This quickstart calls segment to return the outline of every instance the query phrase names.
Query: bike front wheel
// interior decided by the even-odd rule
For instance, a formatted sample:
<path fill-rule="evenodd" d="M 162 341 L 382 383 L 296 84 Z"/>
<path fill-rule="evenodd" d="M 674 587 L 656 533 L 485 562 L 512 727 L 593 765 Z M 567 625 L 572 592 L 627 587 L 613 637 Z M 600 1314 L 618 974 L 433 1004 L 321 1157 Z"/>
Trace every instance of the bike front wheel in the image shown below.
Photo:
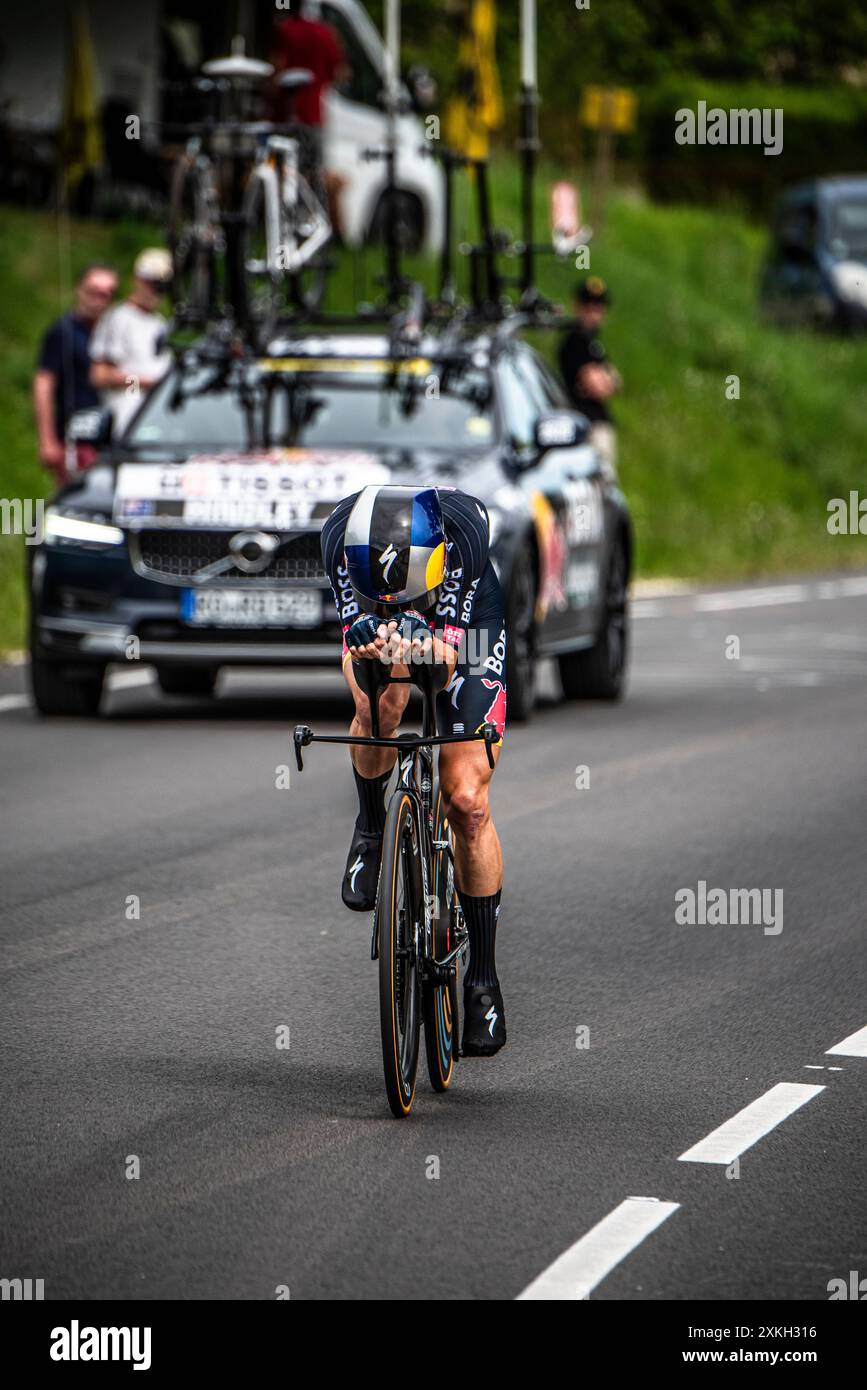
<path fill-rule="evenodd" d="M 385 1082 L 389 1105 L 394 1116 L 402 1119 L 410 1114 L 414 1100 L 421 1025 L 421 991 L 419 965 L 419 939 L 424 927 L 424 904 L 421 865 L 422 844 L 416 802 L 405 792 L 392 796 L 386 820 L 376 911 L 376 928 L 378 944 L 381 1036 Z"/>
<path fill-rule="evenodd" d="M 447 1090 L 453 1078 L 459 1025 L 458 1004 L 458 957 L 452 962 L 453 972 L 446 983 L 429 982 L 424 986 L 423 1003 L 426 1053 L 429 1077 L 434 1091 L 441 1092 Z M 436 960 L 442 960 L 454 949 L 457 939 L 457 906 L 452 859 L 448 849 L 434 851 L 434 862 L 432 905 L 434 917 L 432 928 L 433 953 Z M 433 798 L 435 839 L 439 842 L 451 841 L 451 833 L 443 812 L 442 794 L 437 783 Z"/>

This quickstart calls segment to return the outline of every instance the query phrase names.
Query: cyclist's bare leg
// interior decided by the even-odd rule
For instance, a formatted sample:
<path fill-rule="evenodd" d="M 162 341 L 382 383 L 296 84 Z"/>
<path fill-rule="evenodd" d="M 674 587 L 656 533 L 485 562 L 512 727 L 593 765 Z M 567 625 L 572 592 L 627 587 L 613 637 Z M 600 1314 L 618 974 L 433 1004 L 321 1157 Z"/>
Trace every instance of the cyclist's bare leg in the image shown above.
<path fill-rule="evenodd" d="M 444 797 L 446 814 L 455 837 L 455 883 L 461 891 L 475 897 L 489 896 L 497 893 L 502 886 L 503 864 L 500 842 L 490 814 L 489 801 L 489 786 L 493 771 L 489 766 L 484 746 L 475 742 L 441 746 L 439 756 L 440 786 Z M 500 748 L 494 748 L 495 761 L 499 756 Z"/>
<path fill-rule="evenodd" d="M 477 744 L 444 745 L 440 751 L 440 783 L 444 797 L 444 808 L 455 836 L 455 880 L 469 936 L 469 957 L 464 978 L 464 1018 L 461 1050 L 463 1056 L 490 1056 L 506 1042 L 504 1003 L 496 968 L 496 940 L 503 869 L 501 845 L 490 815 L 488 796 L 491 773 L 484 746 Z"/>
<path fill-rule="evenodd" d="M 380 736 L 390 738 L 396 736 L 409 696 L 409 687 L 404 685 L 390 685 L 381 692 L 379 703 Z M 388 748 L 353 746 L 351 750 L 351 759 L 360 776 L 370 779 L 383 775 L 393 767 L 396 757 L 396 750 Z M 350 727 L 350 736 L 367 737 L 373 736 L 369 701 L 366 695 L 359 687 L 354 675 L 352 658 L 347 652 L 343 665 L 343 674 L 355 702 L 355 714 Z M 406 668 L 394 667 L 394 675 L 407 675 Z"/>

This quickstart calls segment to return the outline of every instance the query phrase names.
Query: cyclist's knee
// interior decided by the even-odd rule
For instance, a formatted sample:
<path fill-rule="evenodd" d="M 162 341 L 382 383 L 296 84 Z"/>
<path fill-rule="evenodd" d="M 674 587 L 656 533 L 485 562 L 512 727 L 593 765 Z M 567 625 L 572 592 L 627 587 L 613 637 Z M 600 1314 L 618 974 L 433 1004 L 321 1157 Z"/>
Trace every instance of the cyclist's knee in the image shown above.
<path fill-rule="evenodd" d="M 379 731 L 381 737 L 393 737 L 398 730 L 406 703 L 406 697 L 403 690 L 386 690 L 380 695 L 379 706 Z M 360 691 L 354 691 L 357 723 L 363 736 L 368 737 L 372 736 L 372 728 L 370 704 L 366 695 Z"/>
<path fill-rule="evenodd" d="M 489 819 L 488 787 L 483 780 L 463 777 L 454 784 L 444 783 L 442 788 L 445 805 L 445 812 L 456 835 L 461 839 L 470 840 L 476 839 Z"/>

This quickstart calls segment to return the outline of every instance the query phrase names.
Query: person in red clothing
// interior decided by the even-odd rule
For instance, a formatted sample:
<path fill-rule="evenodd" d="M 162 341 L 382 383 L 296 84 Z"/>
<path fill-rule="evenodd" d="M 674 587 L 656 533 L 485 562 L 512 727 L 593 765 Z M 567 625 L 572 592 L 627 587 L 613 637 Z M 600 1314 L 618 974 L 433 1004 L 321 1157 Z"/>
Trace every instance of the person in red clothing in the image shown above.
<path fill-rule="evenodd" d="M 334 81 L 346 76 L 348 68 L 339 37 L 333 26 L 323 21 L 318 0 L 302 0 L 299 12 L 276 22 L 270 59 L 275 69 L 275 77 L 288 68 L 309 69 L 313 74 L 313 82 L 291 94 L 275 88 L 273 108 L 274 120 L 281 122 L 294 121 L 307 127 L 310 149 L 305 153 L 314 168 L 322 168 L 323 93 Z M 338 176 L 322 169 L 322 177 L 329 204 L 329 213 L 335 232 L 340 234 L 337 198 L 343 182 Z"/>

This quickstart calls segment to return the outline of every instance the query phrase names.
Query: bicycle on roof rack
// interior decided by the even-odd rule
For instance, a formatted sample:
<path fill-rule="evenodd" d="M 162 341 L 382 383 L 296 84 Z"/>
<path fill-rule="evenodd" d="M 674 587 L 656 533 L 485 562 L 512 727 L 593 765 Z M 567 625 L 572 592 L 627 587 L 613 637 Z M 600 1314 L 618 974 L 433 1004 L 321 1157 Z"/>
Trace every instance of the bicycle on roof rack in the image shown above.
<path fill-rule="evenodd" d="M 257 88 L 275 72 L 271 64 L 246 57 L 238 44 L 230 57 L 205 63 L 199 87 L 213 107 L 207 120 L 183 128 L 188 142 L 173 171 L 170 199 L 169 244 L 173 260 L 174 327 L 230 326 L 257 342 L 265 342 L 280 316 L 304 317 L 322 302 L 328 266 L 321 255 L 332 233 L 329 217 L 314 187 L 321 175 L 304 142 L 310 134 L 298 125 L 222 117 L 220 108 L 228 106 L 238 113 L 250 108 Z M 289 69 L 276 80 L 279 89 L 294 94 L 314 79 L 307 69 Z"/>
<path fill-rule="evenodd" d="M 383 662 L 361 661 L 354 665 L 356 678 L 370 700 L 373 736 L 319 735 L 303 724 L 296 727 L 293 738 L 297 767 L 303 769 L 302 749 L 315 742 L 393 747 L 398 750 L 396 786 L 388 803 L 370 956 L 378 961 L 381 1038 L 386 1092 L 393 1116 L 406 1119 L 413 1107 L 423 1022 L 428 1072 L 434 1091 L 446 1092 L 453 1078 L 459 1037 L 458 968 L 469 941 L 454 885 L 452 841 L 434 768 L 434 747 L 445 743 L 485 741 L 490 765 L 499 735 L 495 726 L 487 723 L 474 735 L 437 735 L 434 670 L 428 662 L 412 666 L 407 677 L 394 676 Z M 402 734 L 392 739 L 379 737 L 379 696 L 389 682 L 417 684 L 423 696 L 422 734 Z"/>

